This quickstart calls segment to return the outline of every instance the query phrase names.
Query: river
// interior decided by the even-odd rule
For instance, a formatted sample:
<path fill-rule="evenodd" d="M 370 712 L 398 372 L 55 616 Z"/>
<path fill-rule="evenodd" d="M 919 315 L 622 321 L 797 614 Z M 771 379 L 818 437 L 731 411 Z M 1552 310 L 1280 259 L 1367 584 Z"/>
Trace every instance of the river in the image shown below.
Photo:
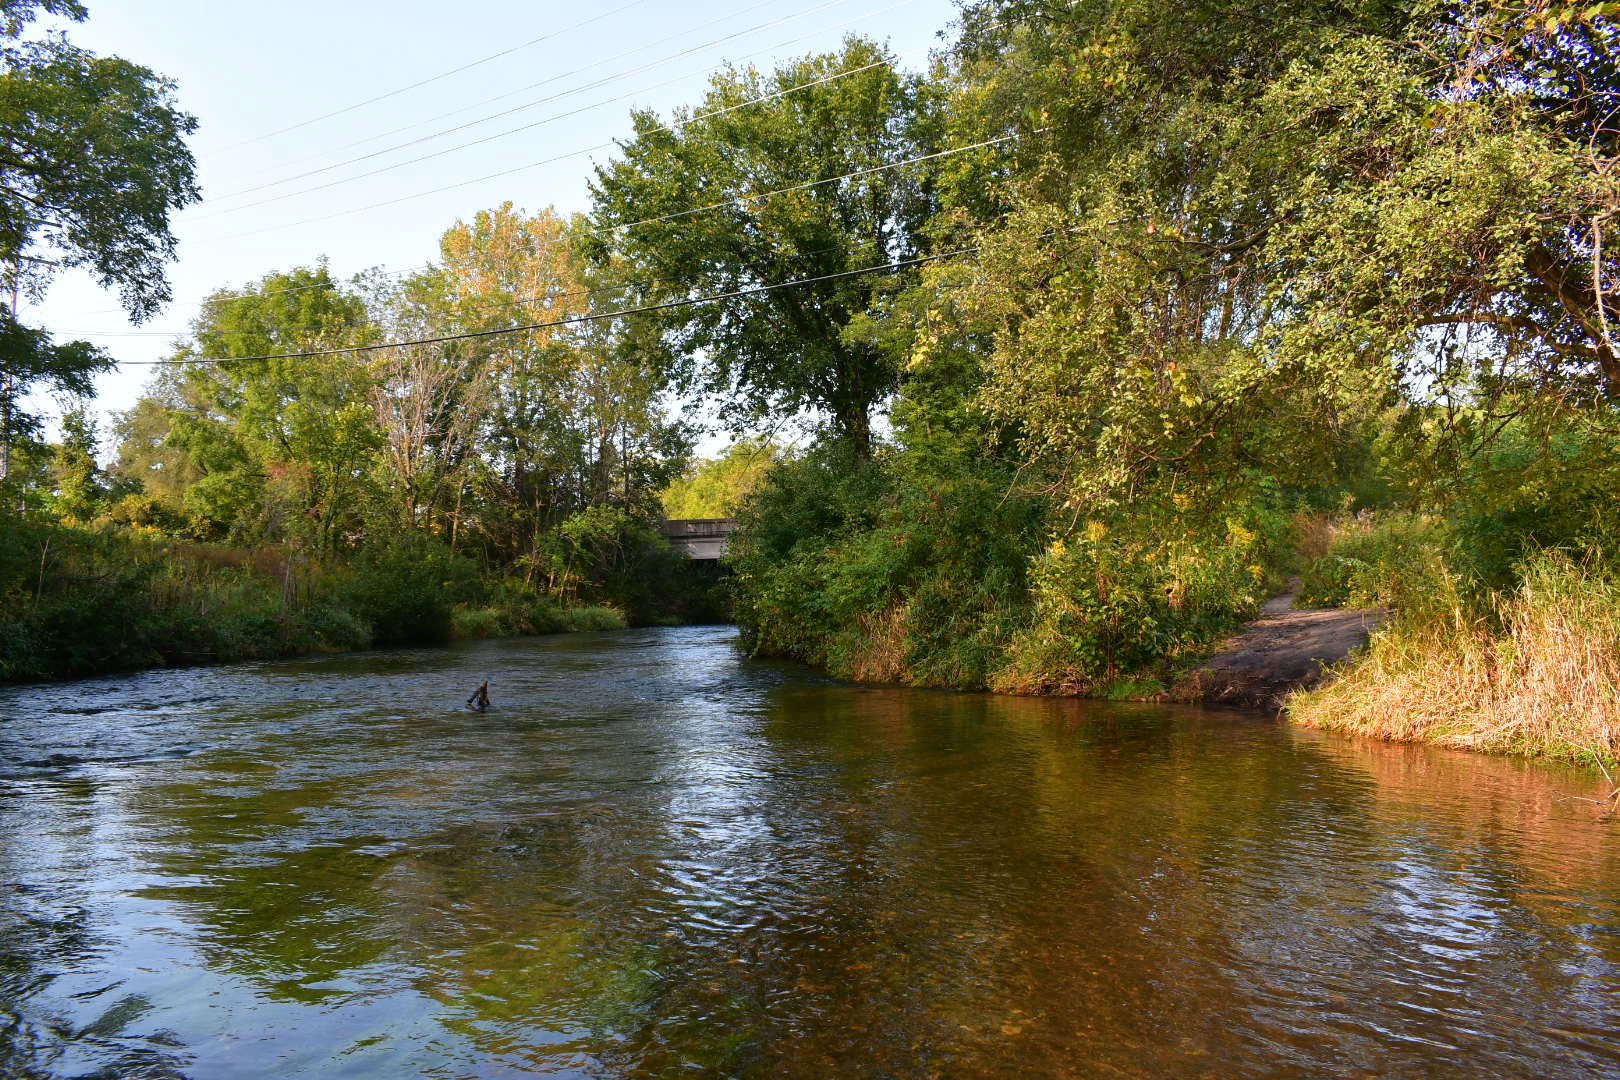
<path fill-rule="evenodd" d="M 1593 778 L 1573 769 L 1327 736 L 1250 713 L 849 686 L 740 656 L 729 627 L 588 634 L 131 675 L 0 690 L 0 1077 L 180 1078 L 626 1076 L 919 1077 L 1587 1077 L 1620 1074 L 1620 827 L 1595 815 Z M 496 710 L 475 715 L 460 703 L 486 677 Z"/>

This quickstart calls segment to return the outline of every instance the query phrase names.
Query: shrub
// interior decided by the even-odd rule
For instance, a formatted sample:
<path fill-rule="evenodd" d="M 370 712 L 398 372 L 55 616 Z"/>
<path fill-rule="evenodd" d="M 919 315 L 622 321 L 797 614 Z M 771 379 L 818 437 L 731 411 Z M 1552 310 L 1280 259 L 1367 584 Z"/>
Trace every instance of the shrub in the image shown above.
<path fill-rule="evenodd" d="M 1027 593 L 1025 569 L 1042 519 L 1035 501 L 1007 495 L 1008 477 L 996 467 L 971 462 L 949 481 L 902 475 L 891 461 L 855 462 L 834 448 L 822 448 L 802 459 L 781 464 L 743 506 L 730 558 L 735 611 L 752 648 L 758 653 L 796 657 L 852 679 L 981 688 L 997 663 Z"/>
<path fill-rule="evenodd" d="M 321 603 L 305 612 L 301 619 L 302 626 L 316 647 L 340 652 L 368 648 L 373 640 L 371 626 L 364 619 L 345 609 L 331 604 Z"/>
<path fill-rule="evenodd" d="M 566 611 L 565 616 L 568 629 L 576 631 L 604 631 L 624 629 L 628 625 L 622 612 L 612 607 L 598 605 L 571 608 Z"/>
<path fill-rule="evenodd" d="M 378 646 L 448 641 L 453 629 L 452 614 L 457 603 L 475 600 L 480 592 L 476 567 L 429 537 L 411 536 L 363 551 L 334 591 L 338 603 L 368 624 Z"/>
<path fill-rule="evenodd" d="M 1264 504 L 1234 507 L 1225 519 L 1186 518 L 1179 522 L 1138 509 L 1110 524 L 1095 519 L 1069 537 L 1056 539 L 1032 564 L 1032 617 L 1013 639 L 1006 664 L 995 676 L 992 687 L 1006 692 L 1114 694 L 1127 682 L 1135 694 L 1173 674 L 1171 667 L 1179 658 L 1196 652 L 1252 614 L 1264 593 L 1270 552 L 1282 532 L 1281 519 Z"/>
<path fill-rule="evenodd" d="M 1430 606 L 1433 598 L 1449 589 L 1463 587 L 1463 582 L 1447 577 L 1463 562 L 1455 533 L 1436 517 L 1408 512 L 1390 512 L 1379 514 L 1361 514 L 1333 525 L 1328 531 L 1327 548 L 1304 566 L 1296 602 L 1300 607 L 1415 608 Z"/>

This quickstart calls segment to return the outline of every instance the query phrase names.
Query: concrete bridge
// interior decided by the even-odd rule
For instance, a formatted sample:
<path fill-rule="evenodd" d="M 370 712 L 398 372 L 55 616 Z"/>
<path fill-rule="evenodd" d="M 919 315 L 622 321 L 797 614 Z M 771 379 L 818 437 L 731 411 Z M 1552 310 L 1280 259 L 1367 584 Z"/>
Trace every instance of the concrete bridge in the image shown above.
<path fill-rule="evenodd" d="M 727 538 L 736 528 L 735 519 L 670 519 L 663 523 L 662 532 L 669 542 L 694 560 L 710 561 L 719 559 L 727 551 Z"/>

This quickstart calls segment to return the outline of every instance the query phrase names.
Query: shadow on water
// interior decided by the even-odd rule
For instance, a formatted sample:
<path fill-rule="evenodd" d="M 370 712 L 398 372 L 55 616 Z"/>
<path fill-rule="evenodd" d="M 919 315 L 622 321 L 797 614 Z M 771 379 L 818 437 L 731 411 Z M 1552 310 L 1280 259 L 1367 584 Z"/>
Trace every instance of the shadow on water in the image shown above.
<path fill-rule="evenodd" d="M 697 628 L 569 636 L 98 680 L 0 693 L 0 1076 L 30 1077 L 551 1076 L 1588 1076 L 1620 1070 L 1611 1027 L 1620 1010 L 1620 873 L 1612 828 L 1571 795 L 1591 795 L 1592 780 L 1576 771 L 1300 732 L 1249 713 L 853 687 L 739 657 L 726 629 Z M 487 677 L 497 710 L 473 715 L 459 703 Z"/>

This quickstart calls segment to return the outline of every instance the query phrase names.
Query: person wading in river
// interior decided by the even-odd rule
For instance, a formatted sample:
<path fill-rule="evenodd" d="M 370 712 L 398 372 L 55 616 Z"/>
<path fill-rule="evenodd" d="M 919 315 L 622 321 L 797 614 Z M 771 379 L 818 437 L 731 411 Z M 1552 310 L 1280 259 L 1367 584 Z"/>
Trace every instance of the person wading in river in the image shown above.
<path fill-rule="evenodd" d="M 487 680 L 480 684 L 476 690 L 467 700 L 466 705 L 467 709 L 481 712 L 487 710 L 490 706 L 488 691 L 488 684 Z"/>

